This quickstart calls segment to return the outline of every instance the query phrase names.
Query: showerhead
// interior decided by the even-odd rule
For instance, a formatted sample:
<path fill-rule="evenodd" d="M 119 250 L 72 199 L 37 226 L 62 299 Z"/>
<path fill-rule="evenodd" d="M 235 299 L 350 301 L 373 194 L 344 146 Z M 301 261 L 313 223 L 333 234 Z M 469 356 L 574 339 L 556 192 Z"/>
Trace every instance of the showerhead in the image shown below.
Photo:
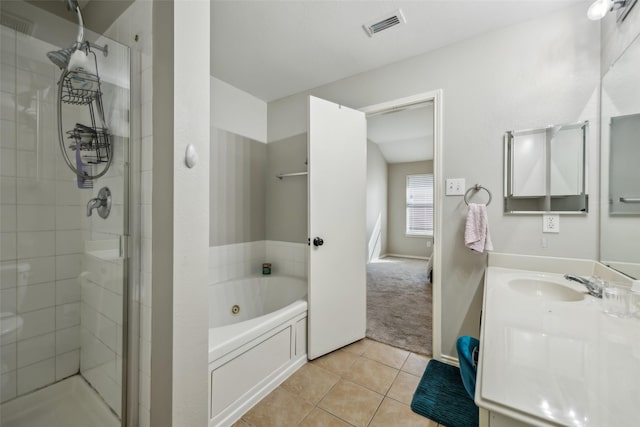
<path fill-rule="evenodd" d="M 47 53 L 47 57 L 56 65 L 61 69 L 66 69 L 69 64 L 72 54 L 76 49 L 75 45 L 68 48 L 61 49 L 56 51 L 51 51 Z"/>
<path fill-rule="evenodd" d="M 82 16 L 77 0 L 65 0 L 67 5 L 67 9 L 78 14 L 78 30 L 77 41 L 73 46 L 55 51 L 51 51 L 47 53 L 47 57 L 56 65 L 63 70 L 67 68 L 71 59 L 72 54 L 81 46 L 84 40 L 84 28 Z"/>
<path fill-rule="evenodd" d="M 67 9 L 70 11 L 75 12 L 79 5 L 77 0 L 66 0 L 67 5 Z"/>

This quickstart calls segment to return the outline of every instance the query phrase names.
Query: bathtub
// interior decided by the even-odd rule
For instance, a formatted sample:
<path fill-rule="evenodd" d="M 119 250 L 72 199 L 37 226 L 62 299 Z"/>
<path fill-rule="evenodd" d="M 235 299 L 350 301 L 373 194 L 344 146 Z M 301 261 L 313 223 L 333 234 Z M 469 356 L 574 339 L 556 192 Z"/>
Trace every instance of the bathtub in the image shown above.
<path fill-rule="evenodd" d="M 209 310 L 209 427 L 229 426 L 306 362 L 307 281 L 303 278 L 280 276 L 259 276 L 233 280 L 210 285 L 208 290 Z"/>

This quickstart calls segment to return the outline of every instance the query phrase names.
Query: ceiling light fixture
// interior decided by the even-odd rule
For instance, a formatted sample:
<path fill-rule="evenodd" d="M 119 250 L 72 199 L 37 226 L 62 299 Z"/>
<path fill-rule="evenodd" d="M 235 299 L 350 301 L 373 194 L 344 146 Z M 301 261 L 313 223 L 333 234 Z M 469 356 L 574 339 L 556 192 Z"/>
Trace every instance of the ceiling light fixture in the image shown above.
<path fill-rule="evenodd" d="M 617 10 L 627 8 L 629 9 L 636 2 L 633 0 L 597 0 L 593 3 L 592 3 L 587 12 L 587 15 L 590 20 L 599 20 L 605 17 L 609 11 Z M 627 13 L 624 13 L 623 16 L 618 18 L 620 20 L 624 19 Z"/>

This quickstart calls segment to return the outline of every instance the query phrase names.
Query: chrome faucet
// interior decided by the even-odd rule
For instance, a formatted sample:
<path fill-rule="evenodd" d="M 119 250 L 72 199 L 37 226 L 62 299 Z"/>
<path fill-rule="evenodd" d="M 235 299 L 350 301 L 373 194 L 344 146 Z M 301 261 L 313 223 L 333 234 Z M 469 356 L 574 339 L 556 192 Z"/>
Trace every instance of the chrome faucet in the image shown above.
<path fill-rule="evenodd" d="M 93 209 L 99 208 L 102 206 L 106 205 L 106 198 L 101 198 L 97 197 L 89 200 L 87 204 L 87 215 L 89 218 L 92 214 Z"/>
<path fill-rule="evenodd" d="M 90 199 L 87 204 L 87 208 L 86 213 L 89 218 L 92 214 L 92 210 L 97 209 L 98 213 L 101 218 L 107 218 L 110 212 L 111 206 L 111 192 L 106 186 L 100 189 L 97 197 Z"/>
<path fill-rule="evenodd" d="M 593 296 L 597 298 L 602 298 L 602 295 L 604 283 L 601 279 L 595 278 L 585 278 L 581 276 L 573 275 L 569 274 L 565 274 L 564 277 L 566 280 L 573 281 L 577 282 L 583 285 L 588 289 L 588 293 Z"/>

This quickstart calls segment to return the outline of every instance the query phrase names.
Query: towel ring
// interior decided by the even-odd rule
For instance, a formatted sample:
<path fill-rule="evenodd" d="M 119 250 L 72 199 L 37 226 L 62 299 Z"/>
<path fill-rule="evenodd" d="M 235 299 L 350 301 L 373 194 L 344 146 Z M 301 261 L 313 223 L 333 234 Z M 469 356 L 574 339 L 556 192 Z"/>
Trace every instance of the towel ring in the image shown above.
<path fill-rule="evenodd" d="M 465 193 L 464 197 L 464 201 L 468 206 L 469 204 L 468 197 L 470 192 L 473 191 L 480 191 L 481 189 L 485 190 L 488 194 L 489 198 L 486 204 L 487 206 L 491 203 L 492 197 L 492 195 L 490 191 L 486 188 L 478 184 L 474 186 L 469 188 Z"/>

